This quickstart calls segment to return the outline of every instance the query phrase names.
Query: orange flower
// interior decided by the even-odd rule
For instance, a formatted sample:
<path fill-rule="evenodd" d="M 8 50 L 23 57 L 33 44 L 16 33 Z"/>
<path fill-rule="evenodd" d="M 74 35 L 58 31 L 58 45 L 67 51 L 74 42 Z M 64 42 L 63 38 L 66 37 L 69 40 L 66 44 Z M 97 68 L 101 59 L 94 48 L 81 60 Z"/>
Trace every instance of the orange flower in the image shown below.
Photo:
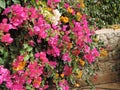
<path fill-rule="evenodd" d="M 52 8 L 48 7 L 47 9 L 48 11 L 52 11 Z"/>
<path fill-rule="evenodd" d="M 77 58 L 75 59 L 76 63 L 79 59 Z"/>
<path fill-rule="evenodd" d="M 62 79 L 64 76 L 63 72 L 61 75 Z"/>
<path fill-rule="evenodd" d="M 81 7 L 84 8 L 85 7 L 84 3 L 81 3 Z"/>
<path fill-rule="evenodd" d="M 83 9 L 85 7 L 84 2 L 84 0 L 80 0 L 80 4 Z"/>
<path fill-rule="evenodd" d="M 80 12 L 77 12 L 77 16 L 82 16 Z"/>
<path fill-rule="evenodd" d="M 80 0 L 80 2 L 84 2 L 84 0 Z"/>
<path fill-rule="evenodd" d="M 78 83 L 74 84 L 74 87 L 80 87 L 80 85 L 81 84 Z"/>
<path fill-rule="evenodd" d="M 65 23 L 68 23 L 69 22 L 69 18 L 65 16 L 66 17 L 62 16 L 61 17 L 61 21 Z"/>
<path fill-rule="evenodd" d="M 77 20 L 80 21 L 82 17 L 82 14 L 79 12 L 77 12 L 76 16 L 77 14 Z"/>
<path fill-rule="evenodd" d="M 78 56 L 80 54 L 80 50 L 76 49 L 74 50 L 72 50 L 72 54 Z"/>
<path fill-rule="evenodd" d="M 84 60 L 80 59 L 80 65 L 82 66 L 86 65 L 85 64 Z"/>
<path fill-rule="evenodd" d="M 68 43 L 67 46 L 67 47 L 69 51 L 72 47 L 73 46 L 72 43 Z"/>
<path fill-rule="evenodd" d="M 73 13 L 73 9 L 69 7 L 68 6 L 67 10 L 69 13 Z"/>
<path fill-rule="evenodd" d="M 37 83 L 39 86 L 41 82 L 40 82 L 36 79 L 34 79 L 33 83 Z"/>
<path fill-rule="evenodd" d="M 34 79 L 33 82 L 34 87 L 39 87 L 41 84 L 41 78 L 37 77 L 39 78 Z"/>
<path fill-rule="evenodd" d="M 20 61 L 22 62 L 19 62 L 18 66 L 13 67 L 13 70 L 18 71 L 19 70 L 23 70 L 26 64 L 26 62 L 24 61 Z"/>
<path fill-rule="evenodd" d="M 100 51 L 100 55 L 101 57 L 104 56 L 108 56 L 108 52 L 104 49 L 101 49 Z"/>

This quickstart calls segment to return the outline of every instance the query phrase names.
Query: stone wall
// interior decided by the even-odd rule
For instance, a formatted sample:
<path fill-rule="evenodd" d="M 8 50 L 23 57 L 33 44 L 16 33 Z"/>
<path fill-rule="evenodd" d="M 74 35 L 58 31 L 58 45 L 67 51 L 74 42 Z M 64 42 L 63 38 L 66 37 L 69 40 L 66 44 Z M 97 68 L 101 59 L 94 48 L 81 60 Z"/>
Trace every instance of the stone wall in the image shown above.
<path fill-rule="evenodd" d="M 113 29 L 102 29 L 97 31 L 96 30 L 96 34 L 98 34 L 98 39 L 103 41 L 104 42 L 104 46 L 105 46 L 108 53 L 108 56 L 103 58 L 100 58 L 99 63 L 100 71 L 98 73 L 98 80 L 94 82 L 96 83 L 94 84 L 106 83 L 120 81 L 120 76 L 117 74 L 120 74 L 120 68 L 119 63 L 120 65 L 120 29 L 115 30 Z M 115 69 L 113 72 L 113 68 L 115 65 L 117 69 L 118 68 L 119 70 L 115 71 Z"/>
<path fill-rule="evenodd" d="M 115 30 L 111 29 L 100 29 L 102 30 L 98 30 L 97 29 L 96 34 L 98 34 L 98 39 L 102 40 L 103 42 L 104 40 L 104 44 L 106 48 L 106 49 L 108 52 L 108 57 L 104 58 L 107 60 L 117 59 L 120 58 L 120 29 Z"/>
<path fill-rule="evenodd" d="M 120 76 L 118 75 L 120 72 L 120 70 L 117 70 L 118 71 L 113 70 L 113 68 L 115 65 L 117 69 L 118 68 L 120 69 L 119 66 L 118 67 L 117 66 L 118 65 L 119 65 L 120 61 L 120 29 L 115 30 L 113 29 L 100 29 L 102 30 L 97 30 L 96 33 L 98 35 L 98 39 L 103 41 L 104 42 L 104 46 L 105 46 L 108 53 L 108 56 L 104 57 L 105 58 L 100 58 L 99 61 L 98 65 L 100 70 L 100 71 L 97 72 L 97 79 L 96 81 L 92 81 L 96 84 L 100 84 L 114 82 L 120 81 Z"/>

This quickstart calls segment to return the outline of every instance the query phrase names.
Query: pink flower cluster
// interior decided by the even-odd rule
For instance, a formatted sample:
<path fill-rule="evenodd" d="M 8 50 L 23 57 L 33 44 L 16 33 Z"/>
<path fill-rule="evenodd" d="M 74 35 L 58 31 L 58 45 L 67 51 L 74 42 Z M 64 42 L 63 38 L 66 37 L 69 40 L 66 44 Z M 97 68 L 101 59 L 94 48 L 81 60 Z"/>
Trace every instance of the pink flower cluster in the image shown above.
<path fill-rule="evenodd" d="M 60 1 L 61 3 L 61 0 L 48 0 L 47 2 L 48 6 L 52 7 L 52 8 L 56 6 Z"/>
<path fill-rule="evenodd" d="M 6 69 L 1 65 L 0 68 L 0 84 L 2 84 L 4 82 L 11 82 L 10 77 L 10 71 Z M 5 85 L 9 86 L 9 83 L 8 83 Z"/>
<path fill-rule="evenodd" d="M 13 5 L 10 7 L 6 8 L 4 12 L 2 13 L 6 15 L 11 12 L 13 14 L 11 15 L 15 15 L 11 18 L 8 19 L 10 19 L 10 23 L 14 26 L 16 27 L 20 25 L 26 20 L 28 19 L 28 9 L 23 7 L 20 6 L 22 5 L 16 4 L 17 5 Z"/>
<path fill-rule="evenodd" d="M 67 81 L 65 80 L 61 80 L 59 83 L 59 85 L 62 89 L 63 90 L 69 90 L 69 86 Z"/>
<path fill-rule="evenodd" d="M 43 18 L 43 16 L 39 16 L 38 20 L 36 21 L 35 19 L 34 23 L 34 27 L 32 28 L 34 28 L 33 32 L 36 36 L 37 34 L 39 38 L 44 39 L 47 37 L 47 34 L 45 30 L 50 29 L 50 25 L 46 23 L 46 22 Z"/>
<path fill-rule="evenodd" d="M 59 36 L 57 35 L 53 37 L 51 37 L 49 38 L 48 43 L 50 47 L 47 52 L 50 56 L 50 54 L 53 55 L 55 57 L 59 56 L 60 54 L 60 49 L 58 47 L 58 41 L 59 37 L 58 39 Z"/>
<path fill-rule="evenodd" d="M 38 64 L 35 60 L 35 62 L 28 63 L 27 70 L 19 70 L 11 75 L 9 70 L 4 68 L 3 66 L 0 66 L 0 83 L 1 85 L 4 81 L 6 83 L 6 87 L 11 90 L 25 90 L 27 89 L 23 86 L 26 84 L 30 85 L 32 84 L 34 88 L 39 88 L 40 90 L 44 90 L 49 87 L 47 86 L 49 85 L 44 85 L 44 87 L 41 87 L 42 80 L 42 76 L 44 69 L 43 71 L 44 67 L 42 65 L 38 65 Z M 18 61 L 16 59 L 16 65 Z"/>
<path fill-rule="evenodd" d="M 13 42 L 13 37 L 12 39 L 9 33 L 8 33 L 11 28 L 12 30 L 13 26 L 12 25 L 7 23 L 7 19 L 5 17 L 2 21 L 2 23 L 0 23 L 0 32 L 2 33 L 1 42 L 5 42 L 5 43 L 9 44 Z"/>
<path fill-rule="evenodd" d="M 73 32 L 74 32 L 77 38 L 76 43 L 81 50 L 82 51 L 84 51 L 84 59 L 86 60 L 91 64 L 93 61 L 94 63 L 95 58 L 99 56 L 99 53 L 97 49 L 96 48 L 90 49 L 90 45 L 89 47 L 87 44 L 92 42 L 92 38 L 91 37 L 93 34 L 92 35 L 93 31 L 92 33 L 88 27 L 87 20 L 86 22 L 86 18 L 85 14 L 82 18 L 82 21 L 80 22 L 74 22 L 75 27 L 73 28 Z"/>
<path fill-rule="evenodd" d="M 93 61 L 94 63 L 95 58 L 99 56 L 100 55 L 96 48 L 94 48 L 91 50 L 89 46 L 88 48 L 87 44 L 84 48 L 84 53 L 85 51 L 84 57 L 87 61 L 88 59 L 88 61 L 91 65 Z"/>

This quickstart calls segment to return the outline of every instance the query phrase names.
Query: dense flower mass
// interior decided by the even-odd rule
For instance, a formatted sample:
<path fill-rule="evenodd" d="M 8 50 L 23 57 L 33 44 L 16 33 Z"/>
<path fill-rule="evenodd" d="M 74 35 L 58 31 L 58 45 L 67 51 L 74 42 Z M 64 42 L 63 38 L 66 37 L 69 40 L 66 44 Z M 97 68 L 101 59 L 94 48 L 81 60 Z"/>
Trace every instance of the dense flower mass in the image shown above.
<path fill-rule="evenodd" d="M 61 90 L 69 90 L 69 84 L 76 84 L 74 77 L 81 79 L 86 73 L 90 73 L 88 67 L 90 68 L 91 64 L 95 63 L 96 58 L 99 56 L 99 47 L 96 42 L 94 43 L 93 39 L 95 34 L 92 30 L 89 29 L 85 14 L 83 14 L 84 2 L 79 2 L 80 8 L 75 8 L 68 2 L 63 4 L 62 0 L 48 0 L 47 1 L 36 0 L 35 4 L 31 6 L 31 3 L 27 3 L 24 5 L 17 4 L 9 6 L 3 11 L 2 15 L 7 17 L 2 19 L 2 21 L 0 24 L 0 48 L 2 48 L 0 51 L 0 56 L 2 56 L 0 60 L 3 59 L 4 63 L 0 63 L 0 85 L 10 90 L 45 90 L 51 88 L 51 86 L 55 86 L 56 89 Z"/>

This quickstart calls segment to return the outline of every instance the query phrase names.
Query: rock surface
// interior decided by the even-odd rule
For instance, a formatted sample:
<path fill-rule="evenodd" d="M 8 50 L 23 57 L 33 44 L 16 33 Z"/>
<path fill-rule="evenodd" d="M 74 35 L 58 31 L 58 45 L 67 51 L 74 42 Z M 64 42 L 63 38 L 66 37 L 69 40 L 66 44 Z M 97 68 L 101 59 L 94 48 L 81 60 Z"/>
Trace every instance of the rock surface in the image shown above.
<path fill-rule="evenodd" d="M 113 29 L 100 29 L 102 30 L 97 30 L 96 33 L 98 35 L 98 39 L 104 42 L 104 47 L 105 45 L 107 52 L 108 50 L 108 57 L 105 59 L 109 60 L 112 59 L 110 60 L 115 59 L 116 59 L 120 58 L 120 29 L 115 30 Z"/>

